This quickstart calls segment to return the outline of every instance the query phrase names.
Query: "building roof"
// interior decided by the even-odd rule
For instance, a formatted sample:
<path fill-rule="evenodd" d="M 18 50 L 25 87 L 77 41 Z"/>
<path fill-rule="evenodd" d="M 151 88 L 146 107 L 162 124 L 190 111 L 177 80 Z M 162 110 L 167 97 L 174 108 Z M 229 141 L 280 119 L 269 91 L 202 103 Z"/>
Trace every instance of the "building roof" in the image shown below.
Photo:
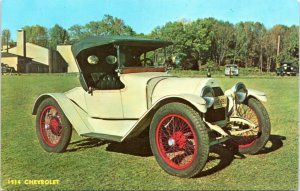
<path fill-rule="evenodd" d="M 1 52 L 1 57 L 19 57 L 29 59 L 33 59 L 31 58 L 22 56 L 7 52 Z"/>
<path fill-rule="evenodd" d="M 124 36 L 100 36 L 96 37 L 90 37 L 80 41 L 71 46 L 72 52 L 75 58 L 81 51 L 94 47 L 101 46 L 111 44 L 117 45 L 138 46 L 143 46 L 157 48 L 164 47 L 173 44 L 172 42 L 166 41 L 149 39 L 136 37 Z"/>

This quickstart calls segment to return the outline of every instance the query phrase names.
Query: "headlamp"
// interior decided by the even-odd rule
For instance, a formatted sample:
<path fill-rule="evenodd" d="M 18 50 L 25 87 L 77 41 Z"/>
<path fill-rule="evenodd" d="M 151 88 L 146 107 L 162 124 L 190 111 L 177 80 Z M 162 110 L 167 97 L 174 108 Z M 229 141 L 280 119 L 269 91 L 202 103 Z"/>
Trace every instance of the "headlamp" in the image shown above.
<path fill-rule="evenodd" d="M 215 98 L 214 92 L 212 88 L 208 86 L 206 86 L 202 89 L 201 96 L 206 102 L 206 107 L 209 108 L 214 104 L 214 96 Z"/>
<path fill-rule="evenodd" d="M 247 90 L 244 84 L 240 82 L 239 82 L 232 87 L 233 94 L 234 92 L 235 100 L 239 103 L 240 103 L 244 102 L 247 97 Z"/>

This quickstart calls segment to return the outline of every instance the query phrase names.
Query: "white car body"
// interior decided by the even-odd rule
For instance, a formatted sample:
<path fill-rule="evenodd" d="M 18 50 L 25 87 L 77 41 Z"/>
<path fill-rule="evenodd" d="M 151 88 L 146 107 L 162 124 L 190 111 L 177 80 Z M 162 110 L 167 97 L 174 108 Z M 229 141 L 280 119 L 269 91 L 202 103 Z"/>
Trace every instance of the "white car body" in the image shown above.
<path fill-rule="evenodd" d="M 120 90 L 97 90 L 93 91 L 93 95 L 85 91 L 80 86 L 64 93 L 49 93 L 39 96 L 35 103 L 33 114 L 36 114 L 37 108 L 40 102 L 49 96 L 56 100 L 79 135 L 101 138 L 120 142 L 124 140 L 128 137 L 132 137 L 137 135 L 143 131 L 150 124 L 152 115 L 150 114 L 155 108 L 159 107 L 167 100 L 180 100 L 183 102 L 187 102 L 195 107 L 201 113 L 206 113 L 207 109 L 205 105 L 205 100 L 199 96 L 203 87 L 207 86 L 214 87 L 219 87 L 218 83 L 215 79 L 209 78 L 182 78 L 159 72 L 154 73 L 144 73 L 121 74 L 120 79 L 125 84 L 125 88 Z M 264 93 L 253 90 L 248 90 L 248 96 L 252 96 L 262 101 L 266 101 L 266 97 Z M 232 96 L 231 90 L 229 90 L 224 93 L 228 97 Z M 228 106 L 228 110 L 232 110 L 233 104 L 229 101 Z M 222 120 L 220 126 L 225 123 Z M 219 131 L 223 132 L 220 127 Z"/>

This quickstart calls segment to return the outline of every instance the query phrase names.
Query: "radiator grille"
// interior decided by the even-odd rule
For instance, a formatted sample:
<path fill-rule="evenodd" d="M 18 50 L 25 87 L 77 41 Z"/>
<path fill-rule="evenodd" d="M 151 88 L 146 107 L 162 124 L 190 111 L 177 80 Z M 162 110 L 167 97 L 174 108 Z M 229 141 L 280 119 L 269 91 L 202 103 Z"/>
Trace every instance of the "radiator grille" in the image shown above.
<path fill-rule="evenodd" d="M 213 109 L 213 107 L 212 107 L 208 109 L 206 115 L 205 113 L 205 117 L 206 121 L 210 122 L 214 122 L 224 120 L 226 119 L 226 108 Z M 224 95 L 224 93 L 220 87 L 214 87 L 211 89 L 213 89 L 215 96 L 220 96 Z"/>

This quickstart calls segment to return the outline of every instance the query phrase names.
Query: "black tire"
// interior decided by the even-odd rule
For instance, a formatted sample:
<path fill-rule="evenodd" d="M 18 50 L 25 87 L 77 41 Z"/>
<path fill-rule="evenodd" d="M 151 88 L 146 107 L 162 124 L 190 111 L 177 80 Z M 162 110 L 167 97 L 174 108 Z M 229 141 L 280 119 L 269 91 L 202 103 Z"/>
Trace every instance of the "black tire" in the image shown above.
<path fill-rule="evenodd" d="M 69 121 L 56 101 L 52 98 L 48 98 L 43 100 L 39 106 L 37 111 L 36 124 L 36 131 L 38 139 L 40 143 L 44 150 L 48 152 L 53 152 L 57 153 L 64 152 L 70 142 L 71 137 L 72 133 L 72 127 Z"/>
<path fill-rule="evenodd" d="M 257 132 L 254 133 L 249 136 L 241 136 L 239 140 L 237 142 L 235 139 L 235 143 L 238 143 L 238 149 L 239 153 L 244 154 L 255 154 L 261 150 L 265 145 L 269 139 L 271 130 L 271 125 L 269 117 L 267 111 L 261 102 L 254 98 L 249 98 L 241 105 L 243 105 L 250 109 L 248 109 L 248 116 L 250 115 L 249 112 L 253 112 L 252 116 L 254 120 L 247 119 L 251 121 L 252 121 L 258 125 Z M 242 143 L 241 141 L 242 138 Z"/>
<path fill-rule="evenodd" d="M 156 112 L 152 120 L 149 133 L 151 149 L 159 165 L 168 173 L 175 176 L 187 178 L 195 176 L 204 168 L 209 154 L 209 139 L 207 130 L 198 112 L 197 112 L 186 104 L 176 102 L 174 103 L 170 103 L 163 106 Z M 171 159 L 167 154 L 171 153 L 176 155 Z"/>

